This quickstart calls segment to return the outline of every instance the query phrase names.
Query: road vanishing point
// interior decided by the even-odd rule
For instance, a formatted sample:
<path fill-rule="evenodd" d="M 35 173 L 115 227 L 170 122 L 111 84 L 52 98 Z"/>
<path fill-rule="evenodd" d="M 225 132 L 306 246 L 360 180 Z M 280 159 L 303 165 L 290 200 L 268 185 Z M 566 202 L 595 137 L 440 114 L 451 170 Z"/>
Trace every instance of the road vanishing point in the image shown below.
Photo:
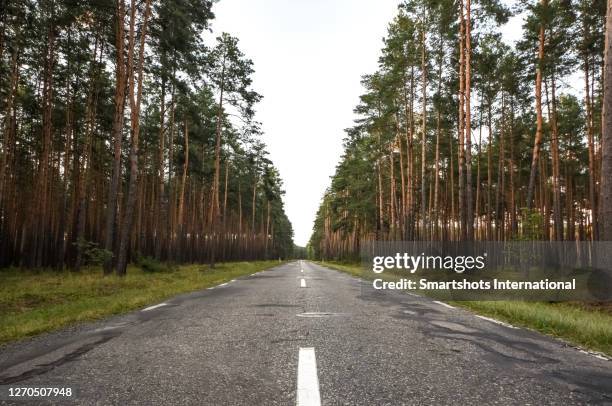
<path fill-rule="evenodd" d="M 106 405 L 427 405 L 450 404 L 529 405 L 612 404 L 612 362 L 536 332 L 507 325 L 431 299 L 395 291 L 376 291 L 366 282 L 310 262 L 295 261 L 202 291 L 181 295 L 139 311 L 73 327 L 4 346 L 0 351 L 0 385 L 72 387 L 76 395 L 65 404 Z"/>

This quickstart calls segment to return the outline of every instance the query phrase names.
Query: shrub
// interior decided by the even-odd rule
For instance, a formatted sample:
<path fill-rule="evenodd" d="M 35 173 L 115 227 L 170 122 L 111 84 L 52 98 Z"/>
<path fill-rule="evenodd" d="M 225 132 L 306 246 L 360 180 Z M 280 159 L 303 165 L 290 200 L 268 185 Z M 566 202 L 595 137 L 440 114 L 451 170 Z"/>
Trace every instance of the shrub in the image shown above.
<path fill-rule="evenodd" d="M 81 238 L 77 242 L 73 243 L 82 251 L 85 263 L 89 265 L 100 266 L 113 257 L 113 253 L 111 251 L 98 247 L 98 244 Z"/>
<path fill-rule="evenodd" d="M 518 237 L 517 236 L 517 240 L 528 241 L 540 239 L 542 236 L 542 231 L 544 222 L 544 218 L 537 210 L 533 209 L 521 208 L 521 216 L 523 225 L 522 230 L 522 235 Z"/>
<path fill-rule="evenodd" d="M 176 269 L 174 266 L 167 263 L 163 263 L 151 257 L 139 257 L 137 260 L 137 264 L 144 272 L 149 273 L 172 272 Z"/>

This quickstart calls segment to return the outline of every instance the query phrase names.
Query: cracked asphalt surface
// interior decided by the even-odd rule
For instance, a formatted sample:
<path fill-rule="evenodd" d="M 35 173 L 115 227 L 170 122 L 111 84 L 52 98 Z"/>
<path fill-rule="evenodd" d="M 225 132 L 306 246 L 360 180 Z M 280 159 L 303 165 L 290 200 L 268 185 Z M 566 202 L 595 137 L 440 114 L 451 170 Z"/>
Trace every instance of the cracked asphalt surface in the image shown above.
<path fill-rule="evenodd" d="M 339 272 L 304 261 L 302 274 L 299 262 L 290 263 L 234 281 L 224 286 L 179 296 L 166 301 L 167 305 L 147 311 L 136 312 L 74 327 L 5 346 L 0 349 L 0 385 L 73 387 L 77 393 L 74 399 L 57 404 L 110 405 L 293 405 L 296 401 L 298 350 L 303 347 L 313 347 L 316 353 L 321 402 L 325 405 L 404 405 L 436 404 L 539 405 L 612 404 L 612 362 L 582 353 L 558 340 L 528 330 L 508 328 L 479 318 L 465 310 L 448 308 L 425 298 L 394 291 L 376 292 L 368 283 Z M 306 279 L 306 288 L 300 288 L 300 278 Z"/>

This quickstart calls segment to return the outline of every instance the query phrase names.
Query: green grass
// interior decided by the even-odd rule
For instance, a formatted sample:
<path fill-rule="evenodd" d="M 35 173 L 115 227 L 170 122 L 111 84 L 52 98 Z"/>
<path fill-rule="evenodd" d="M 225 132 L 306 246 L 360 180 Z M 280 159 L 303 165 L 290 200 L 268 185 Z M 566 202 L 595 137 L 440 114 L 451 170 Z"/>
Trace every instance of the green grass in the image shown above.
<path fill-rule="evenodd" d="M 480 302 L 450 302 L 455 305 L 467 308 L 477 313 L 508 322 L 516 326 L 521 326 L 533 329 L 543 333 L 563 339 L 576 345 L 612 356 L 612 316 L 609 312 L 592 308 L 583 307 L 578 304 L 562 302 L 558 303 L 511 301 L 482 301 Z"/>
<path fill-rule="evenodd" d="M 61 272 L 46 270 L 41 271 L 12 269 L 0 270 L 0 344 L 60 328 L 74 323 L 99 319 L 107 316 L 126 312 L 161 301 L 178 294 L 202 289 L 278 265 L 278 261 L 255 261 L 217 264 L 213 270 L 204 265 L 194 265 L 180 266 L 169 272 L 148 273 L 134 266 L 129 267 L 127 275 L 123 278 L 112 275 L 104 277 L 99 268 L 89 268 L 77 273 L 67 271 Z"/>
<path fill-rule="evenodd" d="M 612 357 L 612 313 L 609 307 L 588 305 L 577 303 L 557 303 L 513 301 L 463 301 L 461 302 L 449 302 L 454 305 L 466 308 L 479 314 L 492 317 L 515 325 L 533 329 L 546 334 L 560 338 L 578 346 L 603 353 Z M 363 273 L 359 264 L 353 264 L 330 262 L 318 262 L 322 265 L 359 277 L 363 277 Z"/>

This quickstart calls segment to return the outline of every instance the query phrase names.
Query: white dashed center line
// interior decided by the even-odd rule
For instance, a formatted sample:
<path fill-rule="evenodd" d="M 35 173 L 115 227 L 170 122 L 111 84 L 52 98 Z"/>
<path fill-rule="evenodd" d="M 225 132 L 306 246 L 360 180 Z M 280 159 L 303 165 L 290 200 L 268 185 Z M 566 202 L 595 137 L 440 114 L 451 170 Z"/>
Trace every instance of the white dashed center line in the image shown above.
<path fill-rule="evenodd" d="M 143 309 L 142 311 L 149 311 L 160 307 L 165 306 L 168 304 L 166 303 L 159 303 L 161 304 L 154 305 Z"/>
<path fill-rule="evenodd" d="M 300 283 L 300 287 L 303 288 L 305 288 L 306 287 L 306 283 L 305 279 L 302 278 Z"/>
<path fill-rule="evenodd" d="M 315 351 L 313 347 L 299 348 L 298 370 L 297 387 L 297 398 L 296 402 L 297 406 L 320 406 L 321 402 L 320 399 L 319 386 L 316 363 Z"/>

